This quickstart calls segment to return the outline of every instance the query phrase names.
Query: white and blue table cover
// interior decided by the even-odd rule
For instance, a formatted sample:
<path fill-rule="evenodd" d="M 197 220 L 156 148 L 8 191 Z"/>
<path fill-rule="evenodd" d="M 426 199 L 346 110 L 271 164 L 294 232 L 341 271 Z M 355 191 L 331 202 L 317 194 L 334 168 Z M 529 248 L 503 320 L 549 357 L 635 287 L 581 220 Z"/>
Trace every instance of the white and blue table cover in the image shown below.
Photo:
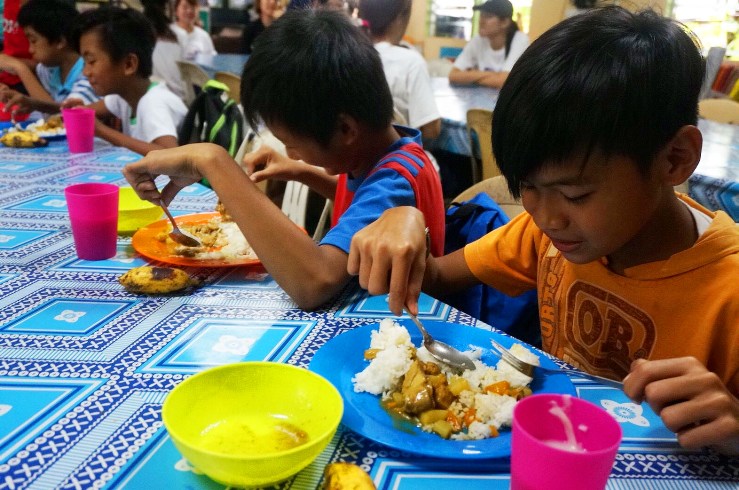
<path fill-rule="evenodd" d="M 222 487 L 201 474 L 179 455 L 161 422 L 161 408 L 166 395 L 183 379 L 206 368 L 238 361 L 267 360 L 307 367 L 316 351 L 330 339 L 360 325 L 372 324 L 389 315 L 385 297 L 369 297 L 352 285 L 328 308 L 311 313 L 300 310 L 267 273 L 252 269 L 194 269 L 189 272 L 205 277 L 208 284 L 190 295 L 159 297 L 134 296 L 124 291 L 116 279 L 128 269 L 147 263 L 131 248 L 129 237 L 120 237 L 116 257 L 95 263 L 76 258 L 62 189 L 77 182 L 107 182 L 125 186 L 120 169 L 139 156 L 97 141 L 94 153 L 70 155 L 63 140 L 44 148 L 25 150 L 0 148 L 0 489 L 216 489 Z M 674 437 L 648 408 L 632 404 L 622 392 L 582 379 L 574 378 L 577 395 L 607 408 L 622 425 L 624 436 L 608 485 L 608 489 L 736 489 L 739 482 L 739 459 L 726 458 L 709 451 L 691 452 L 680 449 Z M 341 427 L 323 454 L 312 464 L 276 489 L 317 489 L 326 465 L 339 460 L 358 464 L 370 474 L 379 489 L 507 489 L 509 485 L 509 460 L 454 461 L 416 456 L 385 447 Z M 439 301 L 423 295 L 420 318 L 491 328 Z M 171 207 L 178 214 L 213 210 L 216 200 L 211 190 L 195 185 L 181 193 Z"/>

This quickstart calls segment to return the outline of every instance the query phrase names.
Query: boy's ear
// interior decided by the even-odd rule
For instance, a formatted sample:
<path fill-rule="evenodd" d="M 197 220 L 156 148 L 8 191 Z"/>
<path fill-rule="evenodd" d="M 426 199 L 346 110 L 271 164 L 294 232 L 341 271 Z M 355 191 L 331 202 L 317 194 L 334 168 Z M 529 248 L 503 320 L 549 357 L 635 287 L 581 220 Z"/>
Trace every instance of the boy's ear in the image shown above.
<path fill-rule="evenodd" d="M 660 153 L 660 169 L 664 183 L 673 186 L 679 185 L 683 183 L 692 175 L 700 160 L 702 148 L 702 135 L 698 127 L 687 125 L 680 128 Z"/>
<path fill-rule="evenodd" d="M 137 54 L 130 53 L 125 56 L 123 60 L 124 72 L 125 75 L 132 76 L 136 74 L 138 70 L 139 60 Z"/>
<path fill-rule="evenodd" d="M 342 113 L 338 116 L 337 134 L 340 138 L 341 144 L 348 146 L 354 144 L 361 134 L 361 129 L 357 120 L 350 115 Z"/>

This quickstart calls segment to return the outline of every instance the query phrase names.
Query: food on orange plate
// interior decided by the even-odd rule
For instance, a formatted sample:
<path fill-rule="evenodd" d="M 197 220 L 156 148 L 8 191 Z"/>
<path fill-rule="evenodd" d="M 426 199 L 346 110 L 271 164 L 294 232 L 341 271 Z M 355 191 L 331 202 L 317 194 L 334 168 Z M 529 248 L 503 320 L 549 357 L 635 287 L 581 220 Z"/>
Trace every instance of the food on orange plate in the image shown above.
<path fill-rule="evenodd" d="M 518 400 L 531 394 L 530 383 L 532 379 L 517 371 L 502 360 L 494 367 L 486 365 L 479 360 L 482 351 L 478 348 L 468 352 L 477 369 L 456 373 L 449 367 L 433 358 L 424 346 L 417 348 L 412 344 L 408 330 L 391 319 L 383 319 L 377 331 L 372 331 L 370 346 L 365 352 L 365 358 L 370 361 L 369 365 L 352 379 L 355 392 L 366 392 L 381 396 L 381 402 L 386 409 L 417 424 L 422 430 L 435 433 L 444 438 L 459 440 L 483 439 L 497 436 L 500 428 L 511 426 L 513 407 Z M 520 344 L 514 344 L 510 350 L 519 358 L 538 365 L 538 357 Z"/>
<path fill-rule="evenodd" d="M 241 231 L 235 223 L 231 220 L 221 205 L 218 209 L 220 215 L 203 222 L 195 223 L 177 223 L 182 230 L 190 233 L 200 240 L 202 247 L 187 247 L 176 243 L 169 236 L 171 226 L 157 235 L 156 239 L 165 243 L 173 255 L 204 260 L 219 259 L 231 260 L 238 259 L 257 259 L 256 255 Z"/>
<path fill-rule="evenodd" d="M 138 294 L 163 294 L 175 292 L 198 286 L 200 282 L 190 276 L 184 271 L 180 269 L 168 267 L 142 266 L 131 269 L 119 277 L 119 282 L 127 291 Z"/>

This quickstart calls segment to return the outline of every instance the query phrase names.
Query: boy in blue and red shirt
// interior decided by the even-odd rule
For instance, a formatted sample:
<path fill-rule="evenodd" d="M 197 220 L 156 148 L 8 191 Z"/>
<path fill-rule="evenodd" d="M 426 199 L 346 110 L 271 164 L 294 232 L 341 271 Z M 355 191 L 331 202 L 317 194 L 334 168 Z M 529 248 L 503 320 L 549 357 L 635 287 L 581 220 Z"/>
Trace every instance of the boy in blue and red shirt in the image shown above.
<path fill-rule="evenodd" d="M 367 37 L 342 13 L 319 10 L 287 12 L 259 37 L 242 76 L 241 99 L 248 122 L 255 128 L 259 119 L 286 148 L 287 157 L 266 148 L 248 158 L 247 168 L 252 169 L 251 180 L 222 148 L 208 144 L 190 145 L 170 150 L 153 152 L 124 169 L 125 176 L 143 199 L 170 201 L 180 189 L 206 177 L 274 280 L 304 309 L 316 308 L 340 292 L 351 278 L 346 270 L 350 241 L 355 232 L 378 218 L 383 211 L 394 206 L 415 206 L 423 212 L 429 226 L 432 252 L 443 253 L 444 209 L 440 179 L 419 144 L 420 131 L 392 126 L 393 102 L 378 53 Z M 296 179 L 336 202 L 335 225 L 318 245 L 298 228 L 253 184 L 263 178 Z M 170 175 L 170 181 L 159 194 L 152 176 Z"/>

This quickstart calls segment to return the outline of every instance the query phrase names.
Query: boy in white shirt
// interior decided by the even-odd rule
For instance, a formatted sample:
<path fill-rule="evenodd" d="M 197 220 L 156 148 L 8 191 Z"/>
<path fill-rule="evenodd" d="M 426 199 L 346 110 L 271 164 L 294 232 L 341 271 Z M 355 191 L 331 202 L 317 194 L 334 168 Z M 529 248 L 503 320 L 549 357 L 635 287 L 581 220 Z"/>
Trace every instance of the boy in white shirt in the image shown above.
<path fill-rule="evenodd" d="M 187 112 L 187 108 L 179 97 L 167 89 L 166 84 L 150 81 L 152 70 L 152 54 L 156 39 L 152 26 L 142 14 L 132 9 L 103 8 L 82 13 L 74 26 L 72 38 L 75 45 L 85 61 L 84 71 L 96 93 L 105 98 L 89 106 L 95 109 L 97 118 L 115 116 L 121 120 L 122 132 L 105 125 L 98 118 L 95 128 L 96 135 L 117 146 L 122 146 L 145 156 L 151 150 L 176 147 L 179 128 Z M 80 101 L 68 101 L 65 106 L 81 105 Z"/>
<path fill-rule="evenodd" d="M 484 3 L 476 6 L 472 9 L 480 11 L 479 28 L 479 35 L 469 42 L 455 61 L 449 76 L 450 82 L 457 84 L 476 84 L 496 88 L 501 88 L 514 64 L 529 45 L 529 40 L 527 35 L 518 30 L 518 25 L 512 20 L 513 8 L 510 0 L 489 0 Z"/>

